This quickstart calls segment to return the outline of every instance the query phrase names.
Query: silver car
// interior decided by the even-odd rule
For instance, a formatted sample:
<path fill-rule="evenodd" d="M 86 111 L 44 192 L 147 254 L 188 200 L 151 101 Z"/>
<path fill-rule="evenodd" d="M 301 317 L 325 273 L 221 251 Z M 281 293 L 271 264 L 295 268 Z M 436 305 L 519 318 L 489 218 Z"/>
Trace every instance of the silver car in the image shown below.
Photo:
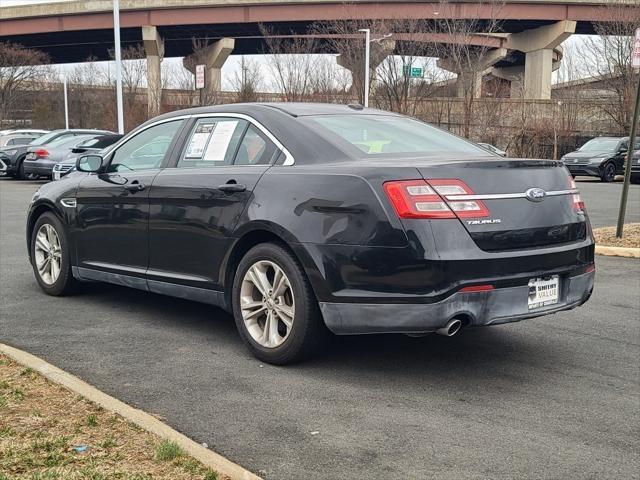
<path fill-rule="evenodd" d="M 24 173 L 34 175 L 52 178 L 53 169 L 56 164 L 66 158 L 69 153 L 75 148 L 87 140 L 102 134 L 94 133 L 90 134 L 76 135 L 69 137 L 62 137 L 44 145 L 29 150 L 23 164 L 24 164 Z"/>

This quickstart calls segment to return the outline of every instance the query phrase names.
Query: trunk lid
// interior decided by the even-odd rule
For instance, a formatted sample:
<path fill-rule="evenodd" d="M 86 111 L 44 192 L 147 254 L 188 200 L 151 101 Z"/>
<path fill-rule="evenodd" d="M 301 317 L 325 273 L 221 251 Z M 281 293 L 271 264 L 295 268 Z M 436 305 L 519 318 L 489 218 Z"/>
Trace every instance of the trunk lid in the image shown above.
<path fill-rule="evenodd" d="M 459 219 L 476 244 L 485 251 L 501 251 L 524 248 L 542 247 L 585 240 L 587 233 L 586 215 L 573 205 L 579 199 L 569 192 L 573 189 L 571 178 L 562 163 L 554 161 L 510 159 L 483 160 L 448 162 L 444 164 L 432 164 L 416 165 L 426 182 L 432 179 L 459 179 L 471 189 L 470 195 L 478 196 L 488 211 L 487 216 L 475 218 L 469 214 Z M 445 199 L 449 203 L 463 198 L 447 195 Z"/>

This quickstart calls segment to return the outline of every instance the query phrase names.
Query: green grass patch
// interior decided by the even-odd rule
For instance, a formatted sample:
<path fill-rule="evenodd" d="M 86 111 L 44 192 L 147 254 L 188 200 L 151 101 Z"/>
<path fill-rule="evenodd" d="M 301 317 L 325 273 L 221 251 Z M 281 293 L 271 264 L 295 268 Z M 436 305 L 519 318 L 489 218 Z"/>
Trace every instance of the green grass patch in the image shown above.
<path fill-rule="evenodd" d="M 7 404 L 7 399 L 2 395 L 0 395 L 0 409 L 2 409 L 6 407 L 8 403 Z"/>
<path fill-rule="evenodd" d="M 183 450 L 174 442 L 166 439 L 161 441 L 156 448 L 155 453 L 155 459 L 159 461 L 169 461 L 184 455 Z"/>
<path fill-rule="evenodd" d="M 117 445 L 117 443 L 114 437 L 113 436 L 109 436 L 97 445 L 99 446 L 99 447 L 107 449 L 107 448 L 111 448 Z"/>
<path fill-rule="evenodd" d="M 22 401 L 24 399 L 25 395 L 24 391 L 23 390 L 19 388 L 15 388 L 12 392 L 12 395 L 14 399 L 18 401 Z"/>
<path fill-rule="evenodd" d="M 98 425 L 98 423 L 96 415 L 92 414 L 89 414 L 87 417 L 87 425 L 93 427 L 99 426 Z"/>

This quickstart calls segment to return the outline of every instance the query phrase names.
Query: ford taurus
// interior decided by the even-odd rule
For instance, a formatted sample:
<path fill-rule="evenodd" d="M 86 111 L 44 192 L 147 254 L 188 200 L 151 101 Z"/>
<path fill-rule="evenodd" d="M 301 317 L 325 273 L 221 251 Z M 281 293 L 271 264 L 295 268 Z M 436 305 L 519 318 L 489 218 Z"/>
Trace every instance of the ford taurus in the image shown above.
<path fill-rule="evenodd" d="M 37 282 L 48 295 L 66 295 L 81 281 L 102 281 L 213 304 L 232 312 L 241 337 L 260 360 L 278 364 L 293 362 L 317 349 L 327 329 L 336 334 L 398 333 L 417 335 L 435 332 L 450 336 L 462 328 L 502 324 L 571 309 L 589 300 L 594 284 L 594 242 L 584 205 L 568 170 L 558 161 L 501 158 L 470 142 L 412 118 L 359 106 L 281 103 L 206 107 L 169 113 L 146 122 L 101 154 L 78 158 L 77 174 L 42 186 L 29 205 L 26 243 Z"/>

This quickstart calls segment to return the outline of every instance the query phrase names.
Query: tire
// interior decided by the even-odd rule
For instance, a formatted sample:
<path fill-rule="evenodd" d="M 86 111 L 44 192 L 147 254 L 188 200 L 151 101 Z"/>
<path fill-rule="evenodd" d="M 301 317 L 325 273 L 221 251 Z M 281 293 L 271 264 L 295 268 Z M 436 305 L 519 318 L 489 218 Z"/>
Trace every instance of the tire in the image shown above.
<path fill-rule="evenodd" d="M 611 162 L 607 162 L 604 166 L 602 170 L 601 179 L 601 181 L 609 183 L 614 181 L 616 173 L 615 169 L 615 165 Z"/>
<path fill-rule="evenodd" d="M 295 258 L 283 247 L 274 243 L 262 243 L 249 250 L 239 263 L 237 267 L 232 289 L 232 302 L 234 318 L 240 335 L 251 351 L 257 358 L 267 363 L 282 365 L 292 363 L 307 358 L 318 350 L 326 338 L 327 334 L 316 299 L 305 273 Z M 277 269 L 284 273 L 284 280 L 280 289 L 271 297 L 261 298 L 262 292 L 270 286 L 274 286 Z M 269 314 L 276 319 L 275 326 L 275 336 L 263 334 L 268 330 Z M 256 283 L 251 279 L 252 274 L 258 280 L 266 278 L 268 283 L 265 288 L 258 288 Z M 283 318 L 290 318 L 290 326 L 286 324 Z M 284 312 L 292 312 L 293 316 L 288 317 Z"/>
<path fill-rule="evenodd" d="M 18 180 L 22 180 L 26 179 L 26 177 L 24 171 L 24 164 L 23 160 L 19 160 L 19 164 L 14 178 Z"/>
<path fill-rule="evenodd" d="M 70 249 L 67 234 L 63 225 L 56 215 L 47 211 L 38 218 L 31 233 L 31 240 L 30 249 L 32 266 L 37 281 L 42 290 L 49 295 L 56 296 L 62 296 L 72 293 L 77 285 L 77 281 L 72 276 L 70 260 Z M 48 263 L 49 268 L 43 268 L 44 273 L 38 268 L 43 258 L 50 257 L 42 251 L 46 245 L 51 245 L 51 255 Z M 58 265 L 58 275 L 54 276 L 55 269 L 50 267 Z M 41 243 L 40 233 L 44 235 L 45 243 Z M 56 249 L 56 237 L 59 247 Z M 55 237 L 51 234 L 52 229 Z M 56 251 L 58 254 L 56 259 Z"/>

